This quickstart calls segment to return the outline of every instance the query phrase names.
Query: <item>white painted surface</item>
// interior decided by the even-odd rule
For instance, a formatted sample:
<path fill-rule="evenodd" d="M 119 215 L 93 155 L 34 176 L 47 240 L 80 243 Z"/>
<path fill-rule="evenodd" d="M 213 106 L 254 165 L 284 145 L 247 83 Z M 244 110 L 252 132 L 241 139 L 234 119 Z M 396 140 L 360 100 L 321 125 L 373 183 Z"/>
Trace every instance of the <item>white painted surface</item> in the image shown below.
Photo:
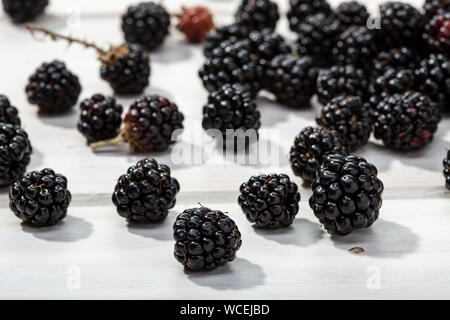
<path fill-rule="evenodd" d="M 0 92 L 8 95 L 12 102 L 19 107 L 24 126 L 30 135 L 35 152 L 29 170 L 51 167 L 67 176 L 73 196 L 68 219 L 52 229 L 37 230 L 22 226 L 8 209 L 7 190 L 0 190 L 0 298 L 103 298 L 174 299 L 178 298 L 273 299 L 350 298 L 450 298 L 450 194 L 444 190 L 441 163 L 445 148 L 450 146 L 450 120 L 447 116 L 442 122 L 433 144 L 422 151 L 410 154 L 399 154 L 387 151 L 372 142 L 358 152 L 378 167 L 386 188 L 380 220 L 370 229 L 342 238 L 332 238 L 322 230 L 307 204 L 311 191 L 301 188 L 302 200 L 300 212 L 291 228 L 274 232 L 255 231 L 244 218 L 236 203 L 239 185 L 251 175 L 261 172 L 286 172 L 293 177 L 288 162 L 288 152 L 295 135 L 305 126 L 314 123 L 314 111 L 310 109 L 292 110 L 263 99 L 258 100 L 262 115 L 263 128 L 271 129 L 274 136 L 267 138 L 276 145 L 278 155 L 271 163 L 260 166 L 240 166 L 227 161 L 217 164 L 221 157 L 206 149 L 207 165 L 174 165 L 169 152 L 154 155 L 159 161 L 170 165 L 182 188 L 177 205 L 162 225 L 130 227 L 116 213 L 110 198 L 117 177 L 142 156 L 129 154 L 126 148 L 116 152 L 92 153 L 75 127 L 79 110 L 63 117 L 37 117 L 36 108 L 26 101 L 24 89 L 28 77 L 42 61 L 56 58 L 63 59 L 71 69 L 79 75 L 83 87 L 82 98 L 97 92 L 111 94 L 111 89 L 98 76 L 98 63 L 93 52 L 74 46 L 68 49 L 65 43 L 35 42 L 22 27 L 12 25 L 4 16 L 0 16 Z M 196 206 L 198 202 L 211 207 L 228 211 L 242 231 L 244 243 L 236 261 L 212 273 L 187 275 L 172 255 L 171 225 L 177 214 L 186 208 Z M 174 31 L 162 49 L 152 55 L 151 85 L 145 93 L 160 93 L 174 100 L 185 114 L 185 133 L 177 145 L 200 147 L 200 141 L 190 134 L 200 131 L 201 109 L 206 97 L 196 73 L 203 60 L 199 46 L 189 45 Z M 54 1 L 37 23 L 67 33 L 66 22 L 71 13 L 81 9 L 81 24 L 71 29 L 72 34 L 104 43 L 120 43 L 119 16 L 128 1 Z M 230 22 L 237 1 L 166 1 L 166 5 L 174 10 L 182 4 L 206 3 L 213 9 L 219 22 Z M 347 250 L 356 246 L 364 247 L 363 255 L 350 254 Z M 291 38 L 284 18 L 278 30 Z M 118 97 L 119 101 L 127 107 L 132 99 Z M 376 8 L 375 2 L 369 3 L 370 8 Z M 286 8 L 287 0 L 280 5 Z"/>

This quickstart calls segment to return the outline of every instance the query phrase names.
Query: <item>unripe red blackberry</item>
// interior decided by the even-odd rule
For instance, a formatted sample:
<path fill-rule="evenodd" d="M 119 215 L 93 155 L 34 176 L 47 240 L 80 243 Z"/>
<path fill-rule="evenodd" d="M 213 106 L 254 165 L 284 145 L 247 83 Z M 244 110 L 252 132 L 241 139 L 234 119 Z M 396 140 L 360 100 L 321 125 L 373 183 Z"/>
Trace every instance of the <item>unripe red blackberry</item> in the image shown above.
<path fill-rule="evenodd" d="M 203 42 L 207 35 L 214 27 L 214 23 L 212 14 L 209 9 L 203 6 L 198 6 L 190 8 L 182 8 L 182 13 L 178 15 L 179 21 L 177 27 L 180 31 L 184 33 L 188 41 L 192 43 L 199 43 Z"/>

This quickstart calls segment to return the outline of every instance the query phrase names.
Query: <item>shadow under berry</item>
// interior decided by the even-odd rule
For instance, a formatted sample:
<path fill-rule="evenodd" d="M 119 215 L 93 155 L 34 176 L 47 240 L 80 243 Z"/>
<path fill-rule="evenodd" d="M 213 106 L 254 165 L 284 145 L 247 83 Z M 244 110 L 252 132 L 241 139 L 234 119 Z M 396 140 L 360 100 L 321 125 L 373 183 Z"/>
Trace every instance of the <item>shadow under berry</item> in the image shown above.
<path fill-rule="evenodd" d="M 149 238 L 161 241 L 173 241 L 173 235 L 172 226 L 175 218 L 178 213 L 169 210 L 169 214 L 166 219 L 159 223 L 128 223 L 127 226 L 128 232 L 145 238 Z"/>
<path fill-rule="evenodd" d="M 159 48 L 156 51 L 152 52 L 150 57 L 153 62 L 168 64 L 172 63 L 187 60 L 192 56 L 192 45 L 185 43 L 181 43 L 168 41 Z"/>
<path fill-rule="evenodd" d="M 62 128 L 67 129 L 72 129 L 70 130 L 76 129 L 78 118 L 78 113 L 74 109 L 78 107 L 77 106 L 73 106 L 71 110 L 62 114 L 48 115 L 39 114 L 39 118 L 44 124 L 48 125 Z"/>

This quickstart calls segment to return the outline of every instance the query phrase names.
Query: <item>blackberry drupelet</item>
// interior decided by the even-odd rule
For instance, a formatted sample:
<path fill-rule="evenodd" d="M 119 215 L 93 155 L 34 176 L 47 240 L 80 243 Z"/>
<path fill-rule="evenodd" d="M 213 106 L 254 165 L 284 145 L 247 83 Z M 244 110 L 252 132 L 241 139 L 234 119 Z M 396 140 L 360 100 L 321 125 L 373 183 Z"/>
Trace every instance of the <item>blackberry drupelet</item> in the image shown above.
<path fill-rule="evenodd" d="M 248 37 L 250 41 L 251 53 L 255 55 L 260 65 L 264 68 L 267 66 L 274 57 L 280 54 L 287 54 L 293 52 L 290 46 L 281 35 L 274 31 L 267 28 L 261 31 L 254 31 L 250 33 Z"/>
<path fill-rule="evenodd" d="M 420 55 L 416 49 L 409 47 L 401 46 L 403 47 L 394 48 L 385 51 L 381 51 L 373 61 L 373 73 L 377 76 L 383 75 L 388 69 L 410 69 L 414 70 L 417 66 L 420 60 Z"/>
<path fill-rule="evenodd" d="M 189 8 L 182 8 L 182 13 L 178 16 L 179 20 L 177 27 L 180 31 L 184 33 L 189 42 L 194 43 L 199 43 L 203 42 L 208 33 L 214 28 L 213 16 L 209 9 L 203 6 L 196 6 Z"/>
<path fill-rule="evenodd" d="M 317 89 L 318 99 L 322 104 L 326 104 L 333 98 L 340 95 L 358 96 L 365 101 L 367 98 L 367 91 L 369 86 L 369 82 L 366 74 L 363 69 L 357 68 L 351 65 L 341 66 L 337 65 L 327 69 L 320 70 L 317 80 Z"/>
<path fill-rule="evenodd" d="M 450 110 L 450 59 L 442 54 L 431 54 L 422 60 L 415 71 L 417 89 L 430 97 L 433 101 L 437 103 L 443 111 Z"/>
<path fill-rule="evenodd" d="M 241 234 L 235 222 L 227 215 L 220 211 L 211 209 L 204 207 L 184 210 L 177 218 L 173 226 L 173 237 L 176 242 L 174 248 L 174 255 L 177 261 L 181 263 L 187 271 L 209 271 L 214 269 L 234 260 L 237 252 L 240 248 L 242 243 Z"/>
<path fill-rule="evenodd" d="M 117 51 L 114 61 L 102 63 L 100 74 L 102 79 L 106 80 L 117 94 L 139 94 L 143 92 L 144 88 L 148 86 L 151 72 L 149 56 L 144 51 L 140 45 L 134 44 L 126 44 L 120 47 L 123 49 Z"/>
<path fill-rule="evenodd" d="M 344 1 L 337 7 L 335 12 L 337 20 L 339 20 L 343 26 L 348 27 L 354 25 L 361 26 L 365 26 L 370 16 L 367 10 L 366 6 L 356 1 Z"/>
<path fill-rule="evenodd" d="M 370 107 L 362 101 L 360 97 L 356 96 L 339 96 L 334 98 L 324 106 L 320 115 L 316 120 L 319 125 L 325 128 L 338 133 L 341 138 L 342 143 L 349 152 L 353 152 L 368 143 L 372 128 L 370 117 Z"/>
<path fill-rule="evenodd" d="M 203 50 L 205 57 L 209 57 L 213 56 L 212 52 L 215 48 L 219 47 L 222 42 L 227 41 L 238 42 L 236 41 L 242 40 L 248 37 L 250 30 L 242 26 L 236 24 L 232 24 L 216 28 L 215 31 L 208 34 L 205 40 L 204 50 Z"/>
<path fill-rule="evenodd" d="M 332 10 L 327 0 L 290 0 L 289 3 L 290 7 L 287 15 L 289 22 L 289 26 L 292 31 L 297 32 L 300 24 L 304 21 L 306 17 L 319 13 L 322 13 L 326 15 L 331 15 Z"/>
<path fill-rule="evenodd" d="M 332 51 L 333 57 L 336 63 L 343 65 L 347 65 L 350 64 L 360 68 L 367 69 L 371 67 L 369 62 L 377 55 L 377 48 L 375 38 L 371 30 L 364 26 L 351 26 L 342 33 Z"/>
<path fill-rule="evenodd" d="M 346 235 L 357 229 L 370 227 L 379 217 L 379 213 L 382 203 L 383 184 L 377 176 L 377 170 L 375 166 L 367 162 L 364 158 L 356 156 L 345 156 L 334 154 L 327 157 L 319 170 L 318 177 L 312 186 L 313 194 L 310 199 L 309 203 L 315 215 L 328 232 L 333 235 Z"/>
<path fill-rule="evenodd" d="M 33 20 L 38 16 L 43 13 L 49 2 L 48 0 L 2 0 L 4 12 L 9 16 L 10 16 L 13 21 L 17 23 L 21 23 Z"/>
<path fill-rule="evenodd" d="M 101 94 L 96 94 L 89 98 L 83 100 L 80 105 L 81 112 L 77 127 L 80 133 L 81 133 L 86 137 L 88 144 L 94 142 L 112 138 L 118 136 L 122 121 L 121 116 L 123 109 L 121 105 L 116 103 L 116 100 L 112 97 L 106 97 Z"/>
<path fill-rule="evenodd" d="M 118 214 L 129 222 L 141 223 L 146 222 L 161 222 L 168 216 L 168 210 L 174 207 L 176 202 L 176 195 L 180 189 L 178 181 L 171 176 L 170 168 L 166 165 L 160 164 L 154 159 L 146 159 L 139 161 L 128 169 L 126 174 L 120 176 L 116 185 L 112 196 L 112 200 L 117 210 Z"/>
<path fill-rule="evenodd" d="M 323 13 L 319 13 L 306 17 L 304 21 L 299 24 L 296 31 L 298 35 L 296 43 L 296 50 L 300 56 L 308 55 L 312 57 L 315 65 L 322 67 L 330 66 L 330 56 L 333 48 L 336 44 L 338 37 L 342 32 L 342 26 L 339 21 Z"/>
<path fill-rule="evenodd" d="M 443 161 L 444 170 L 443 173 L 445 178 L 446 186 L 447 189 L 450 190 L 450 150 L 447 151 L 447 156 Z"/>
<path fill-rule="evenodd" d="M 6 123 L 11 124 L 16 126 L 20 126 L 21 125 L 21 121 L 18 112 L 17 108 L 15 106 L 11 105 L 9 99 L 4 95 L 0 94 L 0 122 L 2 123 Z"/>
<path fill-rule="evenodd" d="M 259 91 L 261 86 L 260 81 L 262 71 L 258 61 L 258 57 L 252 53 L 252 48 L 250 40 L 249 39 L 236 42 L 232 40 L 223 42 L 212 51 L 212 55 L 208 57 L 200 69 L 199 74 L 204 86 L 209 93 L 220 89 L 225 84 L 240 84 L 246 90 L 251 93 L 252 97 L 255 97 Z"/>
<path fill-rule="evenodd" d="M 294 143 L 290 151 L 290 161 L 292 169 L 295 175 L 301 177 L 305 182 L 309 183 L 317 178 L 317 172 L 325 157 L 331 154 L 338 154 L 347 155 L 348 153 L 346 148 L 342 146 L 341 139 L 336 132 L 322 128 L 310 127 L 310 126 L 303 129 L 295 138 Z"/>
<path fill-rule="evenodd" d="M 243 26 L 252 30 L 261 30 L 266 28 L 275 29 L 277 23 L 280 17 L 278 10 L 278 6 L 275 1 L 267 0 L 242 0 L 242 1 L 235 15 L 235 20 L 238 25 Z"/>
<path fill-rule="evenodd" d="M 425 20 L 422 14 L 413 6 L 407 3 L 395 1 L 387 2 L 380 5 L 380 27 L 377 31 L 378 39 L 381 43 L 389 48 L 403 44 L 415 46 L 419 43 L 421 35 L 423 31 Z"/>
<path fill-rule="evenodd" d="M 8 186 L 23 176 L 30 161 L 30 156 L 32 152 L 32 148 L 27 133 L 22 129 L 9 123 L 0 123 L 0 187 Z"/>
<path fill-rule="evenodd" d="M 126 12 L 122 17 L 122 28 L 126 41 L 130 43 L 137 43 L 143 46 L 148 50 L 153 50 L 162 44 L 169 33 L 170 20 L 170 16 L 164 7 L 159 4 L 150 1 L 148 2 L 144 2 L 128 7 Z"/>
<path fill-rule="evenodd" d="M 239 205 L 249 221 L 259 228 L 277 229 L 290 226 L 293 222 L 299 210 L 300 195 L 296 183 L 290 180 L 289 176 L 285 174 L 262 174 L 257 176 L 253 176 L 246 182 L 240 186 L 240 195 L 238 198 Z"/>
<path fill-rule="evenodd" d="M 450 12 L 450 0 L 425 0 L 425 2 L 423 6 L 424 15 L 425 15 L 427 21 L 429 21 L 436 15 L 445 14 L 443 13 Z"/>
<path fill-rule="evenodd" d="M 264 85 L 267 90 L 274 94 L 278 101 L 283 104 L 293 107 L 301 107 L 307 105 L 315 92 L 317 77 L 317 68 L 314 66 L 312 58 L 307 56 L 299 57 L 289 54 L 283 54 L 275 57 L 267 67 L 265 71 L 265 81 Z"/>
<path fill-rule="evenodd" d="M 378 95 L 387 94 L 402 93 L 409 90 L 413 89 L 415 84 L 415 78 L 413 69 L 403 69 L 389 68 L 382 74 L 373 78 L 370 84 L 369 91 L 370 95 Z"/>
<path fill-rule="evenodd" d="M 250 94 L 237 85 L 226 84 L 220 89 L 209 94 L 207 103 L 203 108 L 203 116 L 202 125 L 205 130 L 216 129 L 220 131 L 225 139 L 230 134 L 234 135 L 236 130 L 243 130 L 244 132 L 248 130 L 255 130 L 256 133 L 261 126 L 260 113 L 256 104 L 251 97 Z M 233 130 L 233 132 L 226 131 Z"/>
<path fill-rule="evenodd" d="M 63 62 L 56 60 L 48 63 L 44 63 L 36 69 L 35 73 L 29 77 L 29 82 L 25 89 L 29 103 L 39 106 L 39 113 L 46 114 L 50 114 L 63 113 L 69 111 L 73 105 L 75 105 L 81 91 L 81 86 L 79 82 L 78 77 L 68 70 Z"/>
<path fill-rule="evenodd" d="M 374 132 L 375 138 L 380 139 L 386 147 L 397 150 L 404 151 L 417 150 L 422 148 L 432 141 L 435 132 L 441 119 L 439 107 L 435 104 L 425 95 L 419 92 L 408 91 L 403 94 L 386 95 L 378 104 L 373 112 Z"/>
<path fill-rule="evenodd" d="M 65 176 L 56 173 L 51 169 L 47 168 L 40 171 L 33 171 L 26 174 L 23 178 L 12 185 L 9 194 L 9 205 L 14 214 L 26 224 L 36 227 L 46 227 L 53 226 L 66 217 L 68 208 L 72 199 L 72 195 L 67 188 L 67 180 Z"/>
<path fill-rule="evenodd" d="M 425 29 L 423 34 L 423 38 L 426 43 L 433 50 L 449 55 L 450 49 L 450 11 L 447 13 L 433 17 L 425 26 Z"/>

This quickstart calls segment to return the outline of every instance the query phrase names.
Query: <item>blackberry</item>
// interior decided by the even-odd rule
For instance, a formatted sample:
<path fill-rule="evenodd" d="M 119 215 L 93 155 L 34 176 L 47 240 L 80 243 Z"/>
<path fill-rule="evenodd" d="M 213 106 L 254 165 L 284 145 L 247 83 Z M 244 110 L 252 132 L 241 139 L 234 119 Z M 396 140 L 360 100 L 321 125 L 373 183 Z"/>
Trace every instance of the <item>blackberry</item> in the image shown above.
<path fill-rule="evenodd" d="M 402 94 L 387 95 L 380 100 L 373 113 L 374 129 L 375 138 L 380 139 L 386 147 L 397 150 L 405 151 L 416 150 L 420 149 L 432 141 L 433 135 L 436 131 L 441 120 L 439 107 L 433 103 L 427 96 L 419 92 L 408 91 Z"/>
<path fill-rule="evenodd" d="M 13 21 L 17 23 L 21 23 L 33 20 L 38 16 L 43 13 L 49 2 L 48 0 L 2 0 L 4 12 L 9 16 L 10 16 Z"/>
<path fill-rule="evenodd" d="M 161 45 L 169 33 L 170 20 L 170 16 L 164 7 L 156 3 L 148 1 L 150 2 L 144 2 L 128 7 L 126 12 L 122 17 L 122 31 L 124 32 L 125 40 L 130 43 L 136 43 L 140 44 L 148 50 L 153 50 Z"/>
<path fill-rule="evenodd" d="M 444 170 L 443 172 L 445 179 L 446 183 L 446 187 L 449 191 L 450 189 L 450 150 L 447 151 L 447 156 L 443 161 Z"/>
<path fill-rule="evenodd" d="M 81 86 L 78 77 L 68 70 L 63 62 L 56 60 L 48 63 L 44 63 L 36 69 L 35 73 L 29 77 L 29 82 L 25 89 L 29 103 L 39 106 L 39 113 L 46 114 L 50 114 L 63 113 L 69 111 L 73 105 L 75 105 L 81 91 Z"/>
<path fill-rule="evenodd" d="M 13 184 L 10 189 L 9 196 L 9 205 L 14 214 L 26 224 L 36 227 L 44 227 L 53 226 L 66 217 L 68 208 L 72 199 L 72 195 L 67 188 L 67 180 L 64 175 L 55 173 L 52 169 L 47 168 L 39 171 L 32 171 L 28 173 L 21 179 Z"/>
<path fill-rule="evenodd" d="M 297 185 L 285 174 L 262 174 L 257 176 L 253 176 L 246 182 L 240 186 L 240 195 L 238 198 L 239 205 L 249 221 L 259 228 L 277 229 L 290 226 L 293 222 L 299 210 L 300 195 Z"/>
<path fill-rule="evenodd" d="M 266 68 L 265 75 L 265 88 L 275 95 L 278 101 L 283 104 L 293 107 L 301 107 L 308 103 L 315 92 L 317 77 L 317 68 L 314 66 L 312 58 L 307 56 L 301 57 L 289 54 L 283 54 L 275 57 Z"/>
<path fill-rule="evenodd" d="M 326 15 L 331 15 L 332 10 L 327 0 L 289 0 L 289 10 L 287 15 L 289 22 L 289 26 L 292 31 L 297 32 L 300 24 L 304 21 L 306 17 L 319 13 L 322 13 Z"/>
<path fill-rule="evenodd" d="M 208 57 L 200 69 L 199 74 L 204 86 L 209 93 L 220 89 L 224 84 L 231 83 L 240 84 L 246 90 L 250 92 L 254 98 L 259 91 L 261 86 L 260 84 L 261 72 L 262 72 L 258 63 L 258 57 L 252 53 L 252 47 L 249 39 L 236 42 L 232 40 L 223 42 L 212 51 L 211 57 Z"/>
<path fill-rule="evenodd" d="M 248 38 L 250 42 L 251 53 L 255 55 L 260 65 L 265 68 L 270 62 L 274 57 L 280 54 L 287 54 L 292 52 L 290 45 L 286 42 L 284 38 L 276 32 L 270 29 L 266 28 L 261 31 L 254 31 L 249 34 Z"/>
<path fill-rule="evenodd" d="M 333 48 L 336 44 L 338 37 L 343 30 L 340 22 L 332 17 L 322 13 L 317 14 L 306 17 L 304 21 L 299 24 L 297 30 L 298 38 L 296 42 L 296 49 L 300 56 L 307 55 L 312 57 L 316 66 L 325 67 L 330 64 L 330 56 Z"/>
<path fill-rule="evenodd" d="M 401 46 L 397 48 L 393 48 L 389 50 L 381 51 L 373 61 L 373 73 L 377 76 L 383 75 L 388 69 L 410 69 L 414 70 L 417 66 L 420 60 L 420 55 L 417 50 L 410 47 Z"/>
<path fill-rule="evenodd" d="M 367 10 L 366 6 L 356 1 L 345 1 L 340 4 L 337 8 L 335 13 L 337 20 L 339 20 L 343 26 L 348 27 L 354 25 L 361 26 L 365 26 L 370 16 Z"/>
<path fill-rule="evenodd" d="M 183 124 L 184 116 L 178 109 L 177 105 L 166 98 L 158 95 L 148 95 L 137 99 L 132 103 L 125 117 L 124 126 L 120 131 L 117 137 L 110 140 L 95 142 L 90 145 L 94 150 L 107 145 L 129 143 L 132 151 L 137 152 L 142 152 L 163 151 L 168 149 L 170 145 L 175 143 L 172 136 L 175 131 L 183 129 Z"/>
<path fill-rule="evenodd" d="M 442 110 L 450 110 L 450 59 L 441 54 L 431 54 L 422 60 L 415 71 L 417 89 L 427 95 L 440 106 Z"/>
<path fill-rule="evenodd" d="M 450 0 L 425 0 L 423 7 L 424 14 L 427 20 L 428 21 L 429 21 L 436 15 L 445 14 L 443 13 L 450 12 Z"/>
<path fill-rule="evenodd" d="M 376 55 L 377 49 L 375 38 L 371 30 L 364 26 L 351 26 L 341 34 L 335 46 L 332 50 L 333 57 L 336 63 L 343 65 L 347 65 L 350 64 L 367 70 L 370 66 L 367 62 L 372 60 Z"/>
<path fill-rule="evenodd" d="M 391 94 L 398 93 L 402 93 L 406 91 L 414 88 L 415 81 L 414 70 L 410 69 L 400 69 L 390 68 L 386 69 L 384 73 L 372 79 L 369 89 L 369 93 L 372 95 L 380 95 L 384 93 Z"/>
<path fill-rule="evenodd" d="M 277 23 L 280 17 L 278 10 L 278 6 L 276 2 L 269 0 L 242 0 L 242 1 L 235 15 L 235 19 L 237 24 L 248 28 L 251 30 L 261 30 L 266 28 L 275 29 Z"/>
<path fill-rule="evenodd" d="M 212 53 L 215 48 L 219 47 L 222 42 L 227 41 L 238 42 L 236 41 L 242 40 L 248 37 L 250 30 L 246 27 L 235 24 L 231 24 L 216 28 L 216 30 L 206 36 L 204 48 L 203 52 L 206 57 L 212 57 L 213 55 Z"/>
<path fill-rule="evenodd" d="M 327 156 L 319 171 L 318 177 L 312 186 L 313 194 L 310 199 L 309 203 L 315 215 L 328 232 L 333 235 L 346 235 L 357 229 L 370 227 L 379 217 L 379 213 L 382 203 L 383 184 L 377 176 L 378 172 L 375 166 L 367 162 L 364 158 L 356 156 L 345 156 L 334 154 Z"/>
<path fill-rule="evenodd" d="M 116 103 L 116 100 L 112 97 L 106 97 L 100 94 L 94 94 L 91 98 L 85 99 L 81 102 L 80 107 L 81 111 L 80 118 L 77 125 L 78 130 L 86 137 L 88 144 L 94 142 L 112 138 L 118 135 L 122 121 L 121 116 L 123 109 L 121 105 Z"/>
<path fill-rule="evenodd" d="M 385 45 L 390 48 L 403 44 L 417 45 L 423 30 L 425 19 L 419 11 L 410 4 L 402 2 L 393 1 L 391 2 L 387 2 L 380 5 L 380 29 L 378 30 L 379 40 Z"/>
<path fill-rule="evenodd" d="M 368 142 L 372 129 L 370 119 L 370 110 L 369 105 L 365 104 L 358 96 L 339 96 L 332 99 L 329 103 L 325 105 L 319 117 L 316 121 L 319 125 L 332 131 L 336 131 L 340 136 L 343 144 L 348 151 L 352 152 L 363 146 Z"/>
<path fill-rule="evenodd" d="M 30 161 L 30 156 L 32 152 L 32 148 L 27 133 L 22 129 L 9 123 L 0 123 L 0 187 L 8 186 L 23 176 Z"/>
<path fill-rule="evenodd" d="M 151 72 L 150 65 L 150 61 L 148 55 L 143 51 L 142 47 L 136 44 L 126 44 L 117 56 L 114 63 L 103 63 L 100 70 L 101 78 L 107 81 L 116 93 L 121 94 L 139 94 L 143 92 L 144 88 L 148 86 Z"/>
<path fill-rule="evenodd" d="M 202 43 L 210 30 L 214 29 L 214 23 L 212 14 L 209 9 L 203 6 L 197 6 L 190 8 L 182 8 L 182 13 L 178 16 L 179 20 L 177 27 L 180 31 L 184 33 L 189 42 L 194 43 Z"/>
<path fill-rule="evenodd" d="M 254 102 L 249 93 L 243 90 L 237 85 L 226 84 L 220 89 L 209 94 L 207 103 L 203 108 L 203 118 L 202 125 L 205 130 L 215 129 L 220 131 L 225 139 L 229 134 L 234 135 L 236 130 L 243 130 L 244 132 L 248 130 L 255 130 L 256 133 L 261 126 L 260 117 L 260 113 L 255 102 Z M 233 132 L 228 131 L 233 129 Z"/>
<path fill-rule="evenodd" d="M 15 106 L 11 105 L 9 99 L 4 95 L 0 95 L 0 122 L 3 123 L 8 123 L 16 126 L 20 126 L 21 125 L 21 121 L 18 112 L 17 108 Z"/>
<path fill-rule="evenodd" d="M 107 51 L 93 43 L 75 38 L 58 34 L 47 29 L 27 24 L 26 27 L 32 33 L 40 32 L 48 36 L 55 41 L 62 39 L 70 43 L 77 43 L 82 45 L 87 48 L 91 48 L 96 50 L 99 59 L 101 63 L 100 74 L 101 78 L 108 82 L 113 89 L 118 94 L 140 94 L 149 83 L 150 69 L 150 61 L 147 54 L 141 46 L 137 44 L 112 45 Z"/>
<path fill-rule="evenodd" d="M 177 218 L 173 226 L 173 235 L 175 242 L 174 251 L 174 255 L 177 261 L 184 265 L 185 269 L 189 271 L 209 271 L 214 269 L 234 260 L 236 256 L 236 252 L 240 249 L 242 243 L 241 234 L 235 222 L 227 215 L 220 211 L 211 209 L 204 207 L 184 210 Z"/>
<path fill-rule="evenodd" d="M 176 195 L 180 189 L 178 181 L 171 176 L 170 168 L 166 165 L 160 164 L 154 159 L 147 158 L 137 162 L 134 166 L 129 167 L 126 174 L 120 176 L 116 185 L 112 196 L 112 200 L 120 216 L 127 219 L 128 222 L 134 222 L 138 223 L 147 222 L 161 222 L 168 216 L 168 210 L 174 207 L 176 202 Z"/>
<path fill-rule="evenodd" d="M 290 150 L 290 161 L 292 169 L 295 175 L 301 177 L 306 183 L 310 183 L 317 178 L 317 172 L 325 157 L 331 154 L 340 154 L 347 155 L 348 153 L 346 148 L 341 145 L 341 138 L 337 133 L 324 128 L 317 128 L 308 126 L 301 131 L 295 138 L 294 143 Z"/>
<path fill-rule="evenodd" d="M 450 51 L 450 11 L 448 12 L 434 17 L 425 25 L 425 29 L 423 34 L 423 38 L 430 48 L 439 52 L 446 53 L 447 55 Z"/>
<path fill-rule="evenodd" d="M 358 96 L 362 99 L 366 101 L 369 84 L 365 70 L 349 65 L 342 66 L 336 65 L 328 69 L 324 69 L 320 71 L 317 80 L 317 87 L 318 99 L 322 104 L 326 104 L 333 98 L 340 95 Z"/>

